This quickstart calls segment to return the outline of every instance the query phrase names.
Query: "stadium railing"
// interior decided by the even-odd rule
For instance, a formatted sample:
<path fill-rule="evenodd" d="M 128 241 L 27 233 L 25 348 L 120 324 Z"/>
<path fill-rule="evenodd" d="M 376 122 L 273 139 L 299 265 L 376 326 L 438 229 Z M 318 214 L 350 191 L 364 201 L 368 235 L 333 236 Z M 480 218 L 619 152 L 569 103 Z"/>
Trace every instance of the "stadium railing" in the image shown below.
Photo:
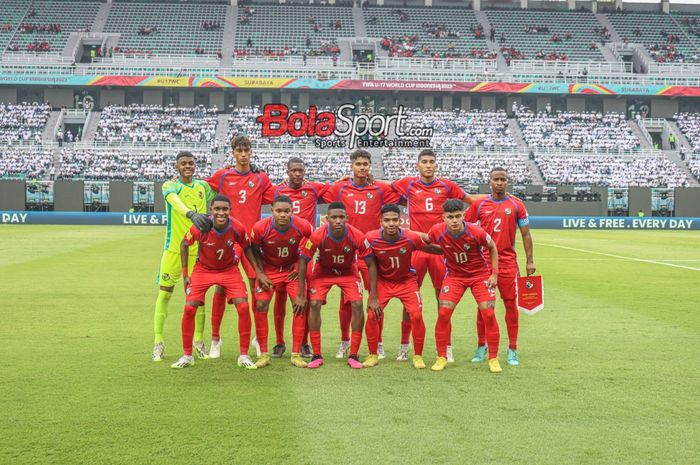
<path fill-rule="evenodd" d="M 510 64 L 510 68 L 513 73 L 529 72 L 533 72 L 545 74 L 547 73 L 556 74 L 561 72 L 565 76 L 571 73 L 579 74 L 586 71 L 589 77 L 592 75 L 616 73 L 628 73 L 632 72 L 632 64 L 624 62 L 577 61 L 561 61 L 539 60 L 512 60 Z"/>
<path fill-rule="evenodd" d="M 417 69 L 434 70 L 432 69 L 460 71 L 458 70 L 470 71 L 478 73 L 483 73 L 497 70 L 497 64 L 496 60 L 484 59 L 444 58 L 434 59 L 436 58 L 414 58 L 392 57 L 378 57 L 376 61 L 377 68 L 380 72 L 386 69 L 398 69 L 415 71 Z"/>

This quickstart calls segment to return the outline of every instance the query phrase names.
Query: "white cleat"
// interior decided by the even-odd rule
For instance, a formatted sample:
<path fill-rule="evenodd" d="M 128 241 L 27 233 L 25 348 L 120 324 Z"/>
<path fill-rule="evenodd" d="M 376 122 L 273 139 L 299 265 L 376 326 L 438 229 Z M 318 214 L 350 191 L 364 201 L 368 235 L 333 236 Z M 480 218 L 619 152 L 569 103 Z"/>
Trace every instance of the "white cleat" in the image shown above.
<path fill-rule="evenodd" d="M 379 359 L 385 359 L 386 357 L 383 344 L 384 343 L 380 342 L 378 344 L 377 350 L 377 354 Z"/>
<path fill-rule="evenodd" d="M 249 355 L 241 355 L 238 359 L 237 364 L 240 368 L 241 367 L 248 369 L 255 369 L 259 368 L 257 366 L 250 357 Z"/>
<path fill-rule="evenodd" d="M 339 359 L 346 358 L 348 357 L 350 349 L 350 341 L 341 341 L 337 352 L 335 356 L 335 358 Z"/>
<path fill-rule="evenodd" d="M 209 357 L 208 353 L 207 352 L 206 347 L 203 341 L 197 341 L 193 343 L 193 345 L 194 353 L 197 359 L 208 359 Z"/>
<path fill-rule="evenodd" d="M 164 358 L 164 343 L 162 342 L 158 342 L 160 343 L 155 344 L 153 348 L 152 357 L 152 361 L 157 362 L 162 361 Z"/>
<path fill-rule="evenodd" d="M 258 357 L 260 357 L 261 353 L 260 345 L 259 344 L 256 337 L 253 337 L 253 338 L 251 342 L 252 347 L 255 349 L 257 358 Z"/>
<path fill-rule="evenodd" d="M 209 358 L 212 359 L 216 359 L 220 358 L 221 354 L 221 347 L 222 343 L 221 340 L 216 341 L 212 340 L 210 347 Z"/>
<path fill-rule="evenodd" d="M 410 346 L 410 344 L 401 344 L 397 354 L 397 356 L 396 360 L 399 361 L 407 361 L 408 359 L 408 354 Z"/>
<path fill-rule="evenodd" d="M 454 363 L 455 360 L 454 359 L 452 348 L 452 346 L 448 345 L 446 349 L 447 361 L 449 363 Z"/>
<path fill-rule="evenodd" d="M 194 358 L 193 356 L 189 356 L 183 355 L 178 361 L 171 365 L 171 368 L 176 369 L 180 369 L 189 367 L 194 365 L 195 363 Z"/>

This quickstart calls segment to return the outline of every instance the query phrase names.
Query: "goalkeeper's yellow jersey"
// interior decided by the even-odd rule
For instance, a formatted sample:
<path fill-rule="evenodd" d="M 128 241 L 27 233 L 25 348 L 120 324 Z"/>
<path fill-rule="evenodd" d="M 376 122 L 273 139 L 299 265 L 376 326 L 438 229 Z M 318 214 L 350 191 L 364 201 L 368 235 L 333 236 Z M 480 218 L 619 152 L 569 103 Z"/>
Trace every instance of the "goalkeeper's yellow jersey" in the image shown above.
<path fill-rule="evenodd" d="M 185 216 L 186 212 L 177 211 L 173 206 L 171 196 L 177 196 L 189 210 L 193 210 L 199 213 L 206 213 L 208 204 L 216 194 L 206 182 L 199 180 L 193 180 L 191 184 L 185 184 L 178 180 L 176 181 L 168 181 L 163 184 L 162 191 L 165 202 L 166 209 L 167 225 L 164 249 L 179 254 L 180 250 L 180 244 L 186 233 L 192 225 L 191 220 Z M 191 255 L 197 252 L 196 243 L 189 248 Z"/>

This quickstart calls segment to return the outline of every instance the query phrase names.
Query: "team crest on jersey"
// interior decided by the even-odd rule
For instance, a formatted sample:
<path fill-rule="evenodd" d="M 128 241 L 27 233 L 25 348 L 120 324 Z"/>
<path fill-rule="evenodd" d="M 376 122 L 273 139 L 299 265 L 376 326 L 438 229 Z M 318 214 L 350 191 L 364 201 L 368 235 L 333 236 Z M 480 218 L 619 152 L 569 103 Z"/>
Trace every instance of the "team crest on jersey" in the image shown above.
<path fill-rule="evenodd" d="M 233 242 L 229 240 L 226 243 L 227 247 L 231 247 L 233 246 Z"/>
<path fill-rule="evenodd" d="M 289 244 L 292 245 L 296 244 L 296 240 L 293 238 L 292 237 L 289 241 Z"/>
<path fill-rule="evenodd" d="M 433 189 L 435 194 L 440 194 L 442 192 L 441 188 L 437 187 Z"/>
<path fill-rule="evenodd" d="M 372 199 L 373 198 L 373 194 L 368 192 L 366 195 L 368 199 Z"/>
<path fill-rule="evenodd" d="M 186 289 L 186 295 L 190 295 L 191 289 L 189 286 Z"/>
<path fill-rule="evenodd" d="M 450 289 L 449 286 L 444 286 L 442 290 L 443 293 L 446 294 L 448 293 Z"/>
<path fill-rule="evenodd" d="M 313 295 L 313 294 L 317 294 L 315 293 L 317 292 L 315 288 L 310 288 L 309 291 L 309 293 Z"/>
<path fill-rule="evenodd" d="M 305 198 L 306 197 L 308 196 L 308 192 L 306 191 L 301 191 L 301 196 Z"/>
<path fill-rule="evenodd" d="M 532 289 L 534 287 L 533 283 L 529 280 L 527 280 L 525 284 L 525 287 L 528 289 Z"/>
<path fill-rule="evenodd" d="M 168 281 L 170 279 L 170 275 L 168 273 L 164 273 L 162 274 L 162 278 L 164 281 Z"/>
<path fill-rule="evenodd" d="M 504 211 L 506 215 L 510 215 L 512 213 L 511 209 L 507 208 L 505 209 L 504 210 Z"/>
<path fill-rule="evenodd" d="M 199 198 L 202 199 L 204 198 L 204 193 L 200 191 L 199 193 L 198 191 Z"/>
<path fill-rule="evenodd" d="M 348 246 L 344 246 L 343 250 L 345 253 L 349 253 L 351 252 L 351 248 Z"/>
<path fill-rule="evenodd" d="M 399 250 L 399 252 L 401 255 L 405 255 L 407 253 L 407 249 L 403 247 L 402 246 Z"/>
<path fill-rule="evenodd" d="M 470 248 L 469 244 L 463 244 L 464 251 L 465 250 L 469 250 Z"/>
<path fill-rule="evenodd" d="M 248 180 L 248 185 L 250 188 L 254 188 L 255 187 L 255 183 L 251 180 L 249 182 Z"/>
<path fill-rule="evenodd" d="M 263 291 L 261 287 L 256 287 L 255 289 L 255 293 L 258 294 L 262 293 Z"/>

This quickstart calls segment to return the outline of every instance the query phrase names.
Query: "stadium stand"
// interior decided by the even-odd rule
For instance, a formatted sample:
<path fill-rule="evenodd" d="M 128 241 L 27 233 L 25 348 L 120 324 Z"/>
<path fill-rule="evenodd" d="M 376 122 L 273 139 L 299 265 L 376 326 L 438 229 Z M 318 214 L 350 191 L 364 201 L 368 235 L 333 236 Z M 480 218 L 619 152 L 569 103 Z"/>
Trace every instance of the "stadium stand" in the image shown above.
<path fill-rule="evenodd" d="M 610 156 L 581 154 L 576 156 L 566 155 L 540 155 L 536 157 L 535 161 L 543 176 L 545 183 L 549 185 L 603 186 L 616 187 L 688 187 L 688 181 L 682 170 L 672 161 L 660 155 L 656 156 Z"/>
<path fill-rule="evenodd" d="M 337 37 L 353 37 L 355 33 L 351 8 L 327 6 L 300 6 L 284 7 L 265 5 L 255 5 L 240 8 L 234 45 L 238 56 L 257 55 L 279 56 L 284 55 L 327 55 L 338 54 Z"/>
<path fill-rule="evenodd" d="M 700 153 L 700 114 L 684 112 L 675 114 L 674 117 L 679 127 L 687 139 L 691 146 L 692 151 L 696 153 Z"/>
<path fill-rule="evenodd" d="M 36 135 L 43 132 L 50 115 L 51 107 L 47 104 L 0 104 L 0 142 L 32 141 Z"/>
<path fill-rule="evenodd" d="M 273 150 L 260 147 L 253 147 L 253 161 L 265 171 L 273 183 L 278 183 L 287 177 L 287 161 L 292 156 L 297 156 L 305 160 L 306 178 L 319 181 L 334 181 L 345 175 L 350 173 L 350 164 L 347 152 L 338 152 L 326 150 L 297 151 Z M 229 156 L 225 165 L 229 166 L 234 164 L 234 160 Z"/>
<path fill-rule="evenodd" d="M 120 38 L 114 52 L 128 55 L 216 55 L 221 52 L 226 5 L 215 4 L 159 3 L 113 3 L 103 31 L 110 33 L 121 33 Z"/>
<path fill-rule="evenodd" d="M 417 57 L 432 57 L 437 55 L 443 57 L 495 58 L 495 53 L 490 52 L 486 43 L 486 32 L 479 23 L 473 11 L 461 9 L 421 8 L 409 8 L 372 7 L 363 9 L 363 14 L 368 36 L 383 39 L 381 45 L 392 56 Z"/>
<path fill-rule="evenodd" d="M 46 1 L 27 2 L 27 11 L 7 47 L 9 52 L 32 53 L 61 52 L 65 46 L 71 32 L 79 32 L 88 31 L 96 16 L 100 4 L 95 2 Z M 18 12 L 18 4 L 11 4 L 8 9 L 12 20 Z M 3 14 L 6 8 L 3 3 Z"/>
<path fill-rule="evenodd" d="M 624 115 L 612 112 L 604 114 L 593 112 L 575 112 L 571 111 L 551 113 L 544 111 L 536 114 L 526 107 L 522 106 L 516 111 L 517 120 L 522 130 L 523 136 L 529 147 L 560 147 L 589 150 L 594 149 L 619 150 L 630 150 L 639 148 L 639 142 L 627 124 Z"/>
<path fill-rule="evenodd" d="M 438 176 L 465 183 L 475 184 L 488 182 L 489 170 L 495 166 L 502 166 L 508 169 L 511 182 L 518 184 L 526 184 L 531 182 L 532 178 L 525 161 L 522 157 L 516 154 L 503 154 L 483 152 L 461 153 L 446 151 L 437 151 L 438 167 Z M 417 150 L 410 151 L 398 149 L 385 150 L 382 156 L 382 160 L 385 174 L 388 179 L 395 179 L 407 176 L 416 176 Z"/>
<path fill-rule="evenodd" d="M 0 150 L 0 178 L 41 179 L 48 175 L 53 173 L 53 153 L 49 150 L 44 150 L 33 148 L 23 149 L 8 147 L 2 147 Z"/>
<path fill-rule="evenodd" d="M 0 16 L 0 50 L 4 52 L 7 48 L 8 45 L 16 30 L 19 26 L 21 21 L 27 12 L 29 4 L 29 0 L 2 0 L 0 3 L 0 9 L 2 12 L 2 16 Z"/>
<path fill-rule="evenodd" d="M 457 146 L 512 147 L 517 145 L 512 136 L 508 131 L 507 115 L 504 111 L 456 110 L 452 111 L 430 110 L 416 109 L 407 109 L 408 117 L 406 126 L 417 128 L 433 128 L 434 131 L 430 146 L 438 148 Z"/>
<path fill-rule="evenodd" d="M 663 14 L 649 14 L 624 12 L 620 14 L 612 14 L 606 15 L 623 40 L 644 45 L 653 59 L 661 63 L 687 63 L 698 62 L 698 47 L 691 42 L 685 34 L 682 28 L 672 16 Z"/>
<path fill-rule="evenodd" d="M 602 27 L 594 15 L 590 12 L 544 11 L 518 10 L 517 12 L 502 10 L 486 10 L 486 15 L 491 25 L 495 30 L 495 38 L 503 50 L 507 50 L 510 59 L 588 61 L 604 61 L 604 58 L 597 47 L 590 44 L 602 41 L 598 30 Z"/>
<path fill-rule="evenodd" d="M 205 107 L 201 105 L 196 107 L 178 107 L 172 106 L 164 107 L 157 105 L 133 105 L 127 106 L 110 106 L 103 108 L 95 136 L 95 142 L 119 142 L 123 141 L 138 142 L 168 142 L 213 143 L 216 132 L 218 108 L 214 107 Z"/>
<path fill-rule="evenodd" d="M 175 152 L 135 150 L 118 150 L 66 148 L 61 150 L 57 179 L 121 180 L 164 180 L 171 179 L 174 174 Z M 210 154 L 193 151 L 197 161 L 197 172 L 206 175 L 212 172 L 212 162 Z"/>
<path fill-rule="evenodd" d="M 695 157 L 688 159 L 688 167 L 692 174 L 699 180 L 700 180 L 700 158 L 696 157 Z"/>

